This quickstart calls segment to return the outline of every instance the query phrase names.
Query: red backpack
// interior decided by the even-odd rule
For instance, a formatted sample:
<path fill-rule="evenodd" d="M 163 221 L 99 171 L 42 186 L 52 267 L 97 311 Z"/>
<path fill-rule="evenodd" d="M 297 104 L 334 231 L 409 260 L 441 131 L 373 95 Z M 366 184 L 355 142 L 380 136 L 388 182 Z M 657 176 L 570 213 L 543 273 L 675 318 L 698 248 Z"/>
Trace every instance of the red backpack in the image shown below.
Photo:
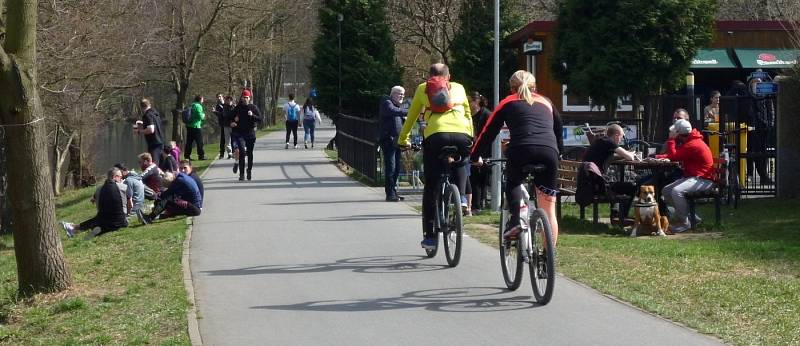
<path fill-rule="evenodd" d="M 448 111 L 454 107 L 451 98 L 449 90 L 450 90 L 450 86 L 448 80 L 441 76 L 435 76 L 427 80 L 426 85 L 426 91 L 430 104 L 430 109 L 432 113 L 443 113 Z"/>

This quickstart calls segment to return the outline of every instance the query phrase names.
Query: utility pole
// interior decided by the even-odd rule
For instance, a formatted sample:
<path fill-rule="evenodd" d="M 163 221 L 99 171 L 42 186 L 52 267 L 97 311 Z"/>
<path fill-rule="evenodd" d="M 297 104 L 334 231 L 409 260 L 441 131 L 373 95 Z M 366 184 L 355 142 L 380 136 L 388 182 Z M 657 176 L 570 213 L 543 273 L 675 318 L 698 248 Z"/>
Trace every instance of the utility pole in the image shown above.
<path fill-rule="evenodd" d="M 494 60 L 493 73 L 494 77 L 493 90 L 494 104 L 495 109 L 499 102 L 499 46 L 500 16 L 500 0 L 494 0 Z M 500 192 L 501 182 L 501 170 L 499 165 L 494 165 L 492 168 L 491 193 L 492 191 L 491 209 L 495 211 L 499 211 L 501 207 L 500 203 L 502 190 Z M 495 160 L 501 158 L 500 136 L 496 136 L 492 145 L 492 156 Z"/>

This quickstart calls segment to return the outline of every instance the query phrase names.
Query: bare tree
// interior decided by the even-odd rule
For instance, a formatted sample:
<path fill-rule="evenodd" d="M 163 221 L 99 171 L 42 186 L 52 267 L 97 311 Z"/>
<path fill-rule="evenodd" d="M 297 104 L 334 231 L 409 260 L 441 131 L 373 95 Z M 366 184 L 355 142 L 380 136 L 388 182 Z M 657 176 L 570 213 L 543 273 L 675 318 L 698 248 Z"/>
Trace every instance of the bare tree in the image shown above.
<path fill-rule="evenodd" d="M 461 0 L 408 0 L 389 3 L 389 12 L 393 14 L 390 18 L 392 27 L 398 41 L 413 45 L 432 59 L 446 63 L 450 60 L 450 45 L 456 29 Z"/>
<path fill-rule="evenodd" d="M 0 95 L 0 123 L 5 129 L 8 152 L 7 160 L 14 163 L 8 167 L 9 197 L 13 202 L 11 210 L 15 223 L 14 235 L 19 291 L 23 295 L 41 292 L 60 291 L 70 286 L 71 279 L 64 257 L 60 241 L 54 228 L 55 224 L 54 205 L 47 160 L 46 130 L 41 102 L 38 94 L 36 56 L 37 18 L 38 4 L 36 0 L 8 0 L 0 3 L 7 6 L 7 27 L 0 34 L 4 38 L 0 56 L 0 90 L 5 90 Z M 4 13 L 4 8 L 0 8 L 0 13 Z"/>

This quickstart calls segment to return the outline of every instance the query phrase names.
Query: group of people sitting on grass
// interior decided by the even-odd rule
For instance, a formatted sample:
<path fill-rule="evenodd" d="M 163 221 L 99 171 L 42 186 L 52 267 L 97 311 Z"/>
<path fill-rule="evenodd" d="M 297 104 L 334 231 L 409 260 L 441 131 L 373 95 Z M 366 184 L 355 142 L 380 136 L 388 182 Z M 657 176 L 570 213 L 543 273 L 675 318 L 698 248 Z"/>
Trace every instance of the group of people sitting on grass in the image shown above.
<path fill-rule="evenodd" d="M 97 212 L 95 216 L 79 224 L 65 222 L 61 223 L 68 237 L 72 237 L 82 231 L 89 231 L 88 238 L 129 226 L 129 217 L 136 216 L 141 224 L 150 224 L 155 220 L 183 215 L 190 216 L 201 215 L 204 191 L 202 181 L 193 168 L 190 160 L 181 160 L 172 171 L 169 166 L 162 168 L 155 164 L 150 153 L 143 153 L 138 156 L 141 174 L 119 163 L 107 171 L 105 182 L 97 188 L 91 200 L 96 206 Z M 145 214 L 145 200 L 153 201 L 150 212 Z"/>

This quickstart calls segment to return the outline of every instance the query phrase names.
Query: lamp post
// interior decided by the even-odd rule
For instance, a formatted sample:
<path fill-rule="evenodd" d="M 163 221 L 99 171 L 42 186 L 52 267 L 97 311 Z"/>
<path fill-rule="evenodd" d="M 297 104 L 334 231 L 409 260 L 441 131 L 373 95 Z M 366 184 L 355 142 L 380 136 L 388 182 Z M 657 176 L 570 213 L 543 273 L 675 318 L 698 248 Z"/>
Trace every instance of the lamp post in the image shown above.
<path fill-rule="evenodd" d="M 341 94 L 342 90 L 341 86 L 342 78 L 341 70 L 342 62 L 341 64 L 342 59 L 341 54 L 342 56 L 342 48 L 341 41 L 342 43 L 341 34 L 341 24 L 343 20 L 343 14 L 339 13 L 337 16 L 337 27 L 338 49 L 338 91 L 337 95 L 338 99 L 338 105 L 337 112 L 342 112 L 342 98 Z"/>
<path fill-rule="evenodd" d="M 500 0 L 494 0 L 494 60 L 493 73 L 494 77 L 493 96 L 494 106 L 496 107 L 499 102 L 499 41 L 500 19 Z M 501 207 L 500 202 L 502 193 L 501 188 L 501 172 L 499 164 L 492 167 L 491 192 L 492 192 L 491 205 L 491 210 L 498 211 Z M 501 148 L 499 135 L 497 136 L 492 144 L 492 157 L 496 159 L 501 158 Z"/>

